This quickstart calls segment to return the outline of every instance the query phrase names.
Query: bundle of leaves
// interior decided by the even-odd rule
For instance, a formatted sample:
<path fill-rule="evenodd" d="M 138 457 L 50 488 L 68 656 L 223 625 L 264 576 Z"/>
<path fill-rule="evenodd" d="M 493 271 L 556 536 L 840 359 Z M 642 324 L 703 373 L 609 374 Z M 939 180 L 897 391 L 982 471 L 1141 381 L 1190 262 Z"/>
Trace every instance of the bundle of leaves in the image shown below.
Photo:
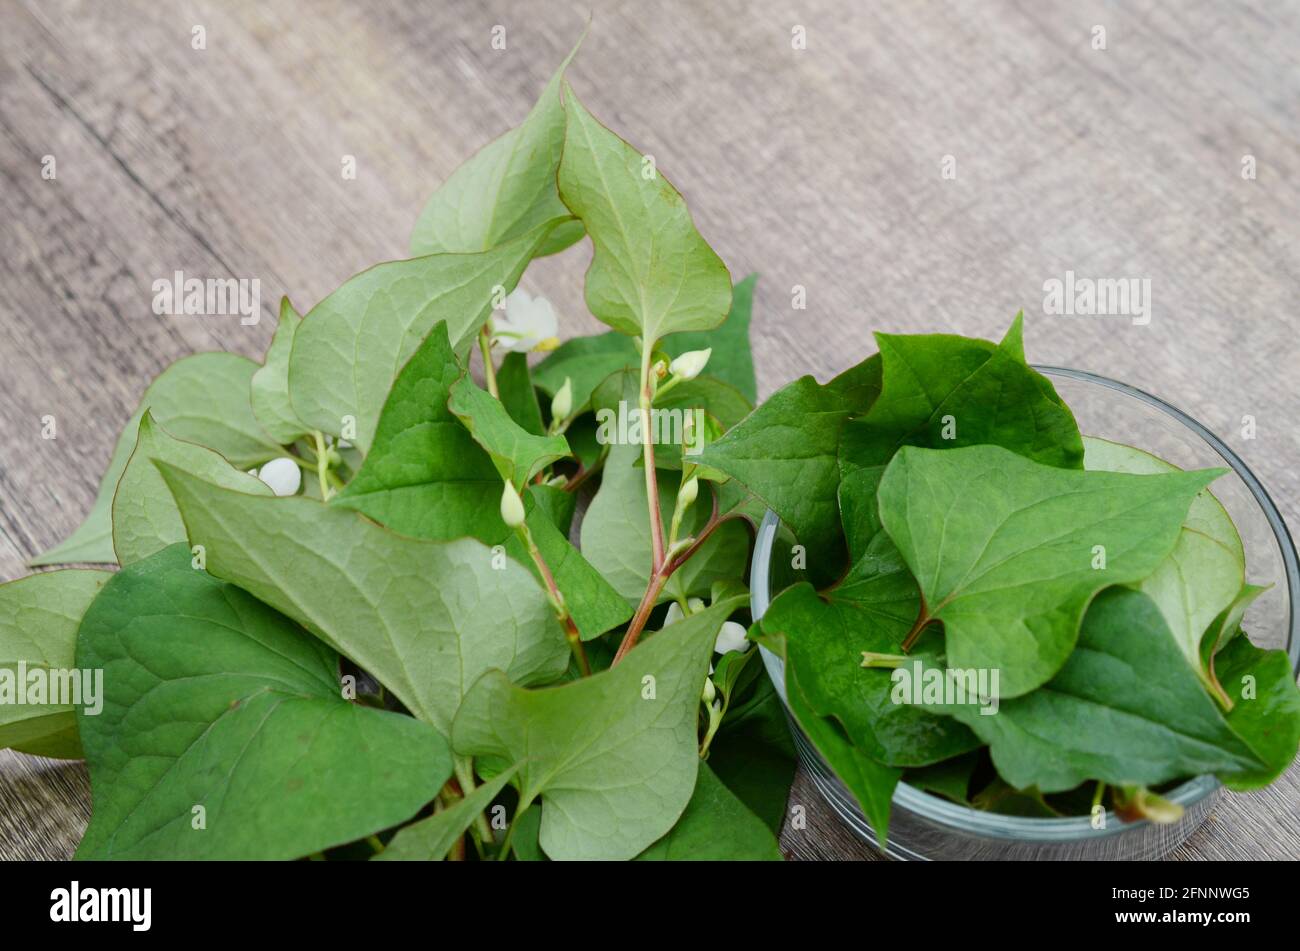
<path fill-rule="evenodd" d="M 895 789 L 903 781 L 970 807 L 1032 817 L 1088 814 L 1103 823 L 1107 800 L 1120 817 L 1175 821 L 1181 810 L 1158 793 L 1186 778 L 1212 773 L 1234 791 L 1264 787 L 1292 762 L 1300 742 L 1300 692 L 1284 651 L 1258 649 L 1240 629 L 1247 606 L 1263 589 L 1247 582 L 1243 546 L 1231 519 L 1208 487 L 1225 470 L 1183 471 L 1139 449 L 1084 436 L 1049 380 L 1026 364 L 1020 315 L 1001 344 L 949 335 L 877 335 L 879 352 L 823 386 L 807 376 L 788 385 L 705 450 L 704 464 L 742 484 L 778 513 L 800 542 L 791 560 L 807 562 L 807 577 L 773 581 L 775 597 L 760 623 L 766 644 L 784 656 L 786 699 L 800 726 L 854 795 L 884 843 Z"/>
<path fill-rule="evenodd" d="M 85 858 L 780 859 L 776 841 L 795 764 L 783 707 L 746 637 L 749 595 L 743 583 L 757 502 L 700 470 L 698 450 L 751 411 L 756 391 L 748 340 L 753 278 L 736 285 L 655 163 L 597 122 L 564 81 L 565 61 L 525 120 L 462 165 L 433 195 L 417 221 L 409 259 L 379 264 L 353 277 L 300 317 L 287 301 L 263 364 L 215 352 L 178 360 L 153 382 L 119 439 L 90 516 L 72 536 L 33 564 L 116 563 L 118 571 L 63 568 L 0 586 L 0 699 L 21 673 L 24 702 L 0 703 L 0 747 L 88 761 L 94 813 L 77 854 Z M 589 309 L 613 331 L 556 345 L 553 310 L 515 288 L 530 261 L 586 240 L 594 248 L 585 291 Z M 32 687 L 67 680 L 72 669 L 103 674 L 99 699 Z M 483 386 L 467 371 L 476 350 Z M 528 351 L 555 350 L 531 368 Z"/>

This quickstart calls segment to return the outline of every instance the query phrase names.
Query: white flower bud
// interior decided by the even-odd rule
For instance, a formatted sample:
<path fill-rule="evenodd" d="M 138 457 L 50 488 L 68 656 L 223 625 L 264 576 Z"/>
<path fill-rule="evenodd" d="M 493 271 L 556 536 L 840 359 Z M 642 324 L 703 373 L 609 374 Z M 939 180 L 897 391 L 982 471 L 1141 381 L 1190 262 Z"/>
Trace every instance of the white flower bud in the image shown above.
<path fill-rule="evenodd" d="M 705 684 L 703 690 L 702 698 L 707 705 L 712 705 L 716 697 L 716 688 L 711 678 L 706 678 Z"/>
<path fill-rule="evenodd" d="M 732 652 L 742 652 L 748 648 L 749 643 L 746 636 L 746 630 L 744 626 L 734 621 L 728 621 L 723 623 L 715 642 L 715 652 L 721 654 Z"/>
<path fill-rule="evenodd" d="M 707 364 L 711 355 L 712 347 L 707 349 L 686 352 L 672 360 L 669 368 L 672 373 L 683 380 L 692 380 L 700 374 Z"/>
<path fill-rule="evenodd" d="M 297 493 L 301 484 L 302 475 L 299 466 L 293 460 L 286 457 L 281 457 L 272 460 L 263 465 L 258 473 L 258 478 L 271 488 L 276 497 L 291 496 Z"/>
<path fill-rule="evenodd" d="M 521 497 L 511 482 L 507 480 L 504 484 L 500 505 L 500 513 L 502 519 L 509 528 L 517 528 L 525 522 L 525 510 Z"/>
<path fill-rule="evenodd" d="M 684 484 L 680 488 L 677 501 L 677 506 L 683 511 L 691 506 L 697 498 L 699 486 L 697 477 L 692 477 Z"/>
<path fill-rule="evenodd" d="M 561 421 L 567 418 L 572 410 L 573 398 L 570 378 L 566 376 L 563 384 L 555 394 L 551 404 L 551 416 L 553 421 Z"/>

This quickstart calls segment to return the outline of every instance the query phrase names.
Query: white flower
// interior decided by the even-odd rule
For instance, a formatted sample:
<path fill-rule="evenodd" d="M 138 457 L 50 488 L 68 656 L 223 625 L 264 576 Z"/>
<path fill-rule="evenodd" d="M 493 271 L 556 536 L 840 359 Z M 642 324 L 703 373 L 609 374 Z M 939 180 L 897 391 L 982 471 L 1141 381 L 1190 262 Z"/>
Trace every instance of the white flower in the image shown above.
<path fill-rule="evenodd" d="M 747 649 L 749 643 L 746 636 L 746 630 L 744 626 L 734 621 L 725 621 L 722 626 L 715 642 L 715 652 L 721 654 L 735 651 L 742 652 Z"/>
<path fill-rule="evenodd" d="M 517 288 L 506 298 L 504 315 L 494 316 L 492 320 L 492 342 L 506 350 L 516 352 L 528 352 L 535 349 L 553 349 L 556 344 L 557 321 L 552 305 L 546 298 L 539 296 L 534 298 L 521 288 Z"/>
<path fill-rule="evenodd" d="M 566 376 L 563 384 L 553 397 L 551 405 L 551 416 L 553 421 L 557 423 L 566 419 L 572 411 L 572 388 L 570 378 Z"/>
<path fill-rule="evenodd" d="M 681 607 L 678 602 L 674 601 L 669 605 L 664 618 L 663 626 L 666 628 L 672 624 L 683 619 L 684 615 Z M 702 599 L 698 598 L 689 598 L 688 605 L 692 614 L 704 610 L 705 605 Z"/>
<path fill-rule="evenodd" d="M 670 373 L 683 380 L 691 380 L 698 376 L 708 363 L 712 348 L 686 352 L 672 360 L 669 366 Z"/>
<path fill-rule="evenodd" d="M 275 495 L 282 497 L 295 495 L 300 488 L 302 477 L 299 466 L 291 459 L 286 457 L 281 457 L 272 460 L 263 465 L 257 475 L 260 480 L 270 487 Z"/>
<path fill-rule="evenodd" d="M 525 520 L 525 510 L 522 500 L 512 482 L 505 480 L 500 505 L 500 512 L 502 519 L 508 527 L 515 528 L 523 524 Z"/>

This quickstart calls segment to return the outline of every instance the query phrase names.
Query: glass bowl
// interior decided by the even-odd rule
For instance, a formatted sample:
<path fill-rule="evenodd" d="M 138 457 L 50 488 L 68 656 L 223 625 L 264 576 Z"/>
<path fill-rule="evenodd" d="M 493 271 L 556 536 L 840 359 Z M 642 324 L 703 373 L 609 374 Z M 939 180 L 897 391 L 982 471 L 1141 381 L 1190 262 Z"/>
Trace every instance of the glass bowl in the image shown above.
<path fill-rule="evenodd" d="M 1037 366 L 1073 411 L 1083 434 L 1139 447 L 1185 469 L 1225 467 L 1231 470 L 1213 483 L 1212 490 L 1236 524 L 1245 549 L 1248 581 L 1273 586 L 1251 605 L 1242 626 L 1259 647 L 1287 649 L 1294 670 L 1300 670 L 1300 639 L 1295 606 L 1300 597 L 1300 578 L 1296 549 L 1278 510 L 1260 482 L 1233 450 L 1197 421 L 1167 403 L 1136 388 L 1096 375 L 1071 369 Z M 1185 809 L 1177 823 L 1125 822 L 1109 811 L 1103 829 L 1094 829 L 1088 816 L 1043 819 L 1006 816 L 973 810 L 900 782 L 894 796 L 886 854 L 896 859 L 1031 860 L 1155 859 L 1166 855 L 1182 842 L 1205 820 L 1222 787 L 1209 775 L 1188 780 L 1165 796 Z M 877 839 L 856 801 L 786 711 L 802 763 L 819 792 L 853 831 L 875 848 Z M 762 616 L 771 600 L 770 582 L 772 551 L 779 520 L 770 510 L 758 529 L 751 573 L 752 608 L 755 619 Z M 763 659 L 769 676 L 784 702 L 784 663 L 763 648 Z"/>

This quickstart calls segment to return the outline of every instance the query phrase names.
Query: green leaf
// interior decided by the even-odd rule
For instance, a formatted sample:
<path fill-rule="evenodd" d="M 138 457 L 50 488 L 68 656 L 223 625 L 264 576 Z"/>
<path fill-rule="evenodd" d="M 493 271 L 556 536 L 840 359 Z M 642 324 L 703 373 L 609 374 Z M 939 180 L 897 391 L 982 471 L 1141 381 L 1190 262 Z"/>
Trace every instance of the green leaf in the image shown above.
<path fill-rule="evenodd" d="M 1048 684 L 1024 696 L 1002 701 L 995 715 L 983 715 L 977 705 L 956 703 L 926 704 L 933 709 L 958 718 L 988 743 L 999 774 L 1014 787 L 1050 793 L 1071 789 L 1088 779 L 1115 785 L 1154 785 L 1203 773 L 1258 768 L 1261 764 L 1251 749 L 1236 736 L 1181 655 L 1156 604 L 1142 592 L 1116 587 L 1098 594 L 1085 618 L 1077 647 L 1059 673 Z"/>
<path fill-rule="evenodd" d="M 113 495 L 136 443 L 138 422 L 146 409 L 152 410 L 154 420 L 180 439 L 212 448 L 240 469 L 258 465 L 284 452 L 261 429 L 253 415 L 249 399 L 250 381 L 258 366 L 247 358 L 227 353 L 215 352 L 192 355 L 176 361 L 161 373 L 146 390 L 137 409 L 120 433 L 91 511 L 80 527 L 66 540 L 28 563 L 34 566 L 74 562 L 114 563 L 111 514 Z"/>
<path fill-rule="evenodd" d="M 559 529 L 541 502 L 544 487 L 530 486 L 524 497 L 527 524 L 533 539 L 552 574 L 583 640 L 589 641 L 627 621 L 632 616 L 632 607 L 601 575 Z M 512 532 L 506 543 L 507 553 L 537 574 L 527 550 Z"/>
<path fill-rule="evenodd" d="M 863 416 L 845 427 L 841 450 L 841 462 L 845 475 L 856 469 L 884 467 L 902 445 L 949 448 L 981 444 L 998 445 L 1042 464 L 1073 469 L 1083 468 L 1083 447 L 1076 422 L 1047 380 L 1026 366 L 1021 355 L 987 341 L 949 335 L 877 335 L 882 364 L 880 395 Z M 1019 317 L 1009 333 L 1018 336 Z"/>
<path fill-rule="evenodd" d="M 638 445 L 611 445 L 600 486 L 581 523 L 581 549 L 588 562 L 632 605 L 638 604 L 646 589 L 651 569 L 652 550 L 644 470 L 636 465 L 642 451 Z M 670 580 L 660 598 L 706 596 L 715 581 L 742 578 L 748 560 L 749 532 L 739 520 L 724 522 Z M 684 517 L 681 535 L 699 530 L 707 520 L 710 507 L 704 492 Z M 658 484 L 662 516 L 669 521 L 676 501 L 676 488 L 671 479 L 661 478 Z"/>
<path fill-rule="evenodd" d="M 62 671 L 74 668 L 77 630 L 84 612 L 111 576 L 109 571 L 65 569 L 38 574 L 0 585 L 0 747 L 40 756 L 75 759 L 82 757 L 73 705 L 48 703 L 53 698 L 46 694 L 42 703 L 17 703 L 16 692 L 29 671 Z M 102 701 L 102 692 L 96 699 L 81 693 L 82 702 Z"/>
<path fill-rule="evenodd" d="M 1230 790 L 1243 791 L 1261 788 L 1269 784 L 1292 764 L 1300 747 L 1300 689 L 1286 652 L 1279 650 L 1260 650 L 1242 636 L 1232 640 L 1215 659 L 1216 669 L 1222 685 L 1234 704 L 1227 716 L 1227 723 L 1264 764 L 1264 768 L 1241 771 L 1219 771 L 1219 777 Z"/>
<path fill-rule="evenodd" d="M 663 342 L 663 348 L 673 358 L 685 352 L 709 348 L 713 350 L 707 368 L 708 375 L 725 383 L 739 391 L 751 406 L 757 402 L 757 387 L 749 334 L 752 315 L 753 296 L 758 274 L 751 274 L 733 286 L 730 310 L 722 325 L 711 331 L 699 331 L 674 334 Z"/>
<path fill-rule="evenodd" d="M 502 402 L 478 387 L 467 374 L 451 385 L 448 408 L 464 425 L 474 439 L 490 456 L 501 479 L 511 481 L 519 490 L 536 474 L 552 462 L 570 455 L 567 443 L 562 435 L 540 436 L 528 432 L 512 419 Z"/>
<path fill-rule="evenodd" d="M 701 763 L 695 789 L 685 810 L 671 831 L 639 855 L 637 861 L 782 861 L 783 857 L 773 832 L 727 788 L 706 763 Z"/>
<path fill-rule="evenodd" d="M 542 808 L 540 804 L 534 804 L 519 814 L 515 820 L 515 834 L 512 843 L 512 850 L 517 861 L 547 861 L 546 857 L 539 845 L 539 838 Z"/>
<path fill-rule="evenodd" d="M 1200 661 L 1214 679 L 1214 658 L 1227 644 L 1241 632 L 1241 624 L 1246 611 L 1256 598 L 1268 590 L 1272 585 L 1262 586 L 1244 584 L 1234 599 L 1209 625 L 1202 636 L 1200 647 Z"/>
<path fill-rule="evenodd" d="M 892 670 L 862 668 L 863 652 L 899 654 L 911 622 L 867 602 L 846 602 L 822 598 L 805 582 L 784 591 L 771 603 L 761 622 L 765 632 L 785 634 L 787 668 L 795 673 L 805 703 L 819 716 L 836 718 L 853 744 L 874 760 L 892 766 L 915 767 L 939 762 L 977 748 L 981 743 L 965 726 L 911 704 L 900 704 L 893 698 Z M 935 664 L 941 646 L 936 638 L 913 649 L 913 656 L 929 656 Z"/>
<path fill-rule="evenodd" d="M 520 810 L 543 798 L 540 845 L 552 859 L 631 859 L 670 830 L 691 798 L 699 765 L 697 727 L 698 709 L 712 646 L 725 615 L 721 607 L 697 613 L 648 638 L 611 669 L 565 685 L 532 691 L 513 686 L 500 671 L 487 672 L 466 696 L 453 726 L 453 747 L 462 755 L 489 757 L 505 763 L 519 762 Z"/>
<path fill-rule="evenodd" d="M 709 750 L 708 763 L 717 775 L 736 796 L 777 835 L 785 818 L 788 797 L 797 766 L 795 750 L 783 704 L 762 668 L 761 662 L 757 660 L 747 667 L 757 675 L 751 693 L 739 704 L 734 698 Z M 724 656 L 717 664 L 719 673 L 729 658 L 738 656 L 733 652 Z M 747 654 L 756 655 L 757 651 L 751 648 Z"/>
<path fill-rule="evenodd" d="M 566 137 L 558 175 L 560 198 L 583 223 L 594 244 L 593 260 L 587 272 L 585 297 L 591 313 L 619 332 L 641 336 L 651 345 L 669 332 L 711 330 L 725 319 L 731 303 L 731 278 L 724 264 L 696 230 L 682 197 L 644 156 L 598 122 L 565 85 Z"/>
<path fill-rule="evenodd" d="M 113 539 L 118 561 L 124 566 L 186 539 L 185 527 L 171 495 L 154 462 L 162 461 L 222 487 L 254 495 L 273 496 L 272 489 L 260 480 L 234 468 L 217 453 L 198 445 L 175 439 L 154 422 L 151 411 L 146 411 L 139 422 L 136 446 L 123 473 L 113 500 Z"/>
<path fill-rule="evenodd" d="M 639 351 L 631 338 L 619 332 L 608 332 L 597 335 L 576 337 L 564 342 L 533 369 L 533 378 L 537 387 L 549 396 L 554 396 L 563 385 L 566 378 L 570 381 L 574 411 L 581 412 L 590 408 L 592 395 L 599 385 L 612 375 L 626 369 L 639 367 Z"/>
<path fill-rule="evenodd" d="M 505 544 L 508 554 L 537 577 L 538 572 L 521 541 L 504 525 L 499 513 L 502 478 L 488 453 L 480 447 L 448 406 L 453 384 L 464 371 L 451 350 L 444 324 L 438 324 L 402 370 L 385 405 L 370 455 L 348 486 L 330 502 L 331 506 L 358 510 L 393 531 L 416 538 L 445 541 L 469 535 L 489 545 Z M 583 638 L 595 637 L 628 619 L 631 614 L 626 602 L 567 540 L 567 525 L 572 516 L 573 496 L 544 486 L 530 486 L 525 498 L 528 525 L 561 590 Z M 513 421 L 501 418 L 500 404 L 484 393 L 480 401 L 492 404 L 483 412 L 492 425 L 491 433 L 517 436 L 519 445 L 563 445 L 523 433 Z"/>
<path fill-rule="evenodd" d="M 1245 584 L 1245 555 L 1237 530 L 1221 504 L 1206 487 L 1192 501 L 1172 552 L 1147 576 L 1135 585 L 1156 602 L 1181 652 L 1209 690 L 1217 692 L 1209 667 L 1202 663 L 1200 653 L 1201 639 L 1216 617 L 1232 605 Z M 1142 474 L 1177 472 L 1178 468 L 1146 452 L 1104 440 L 1086 438 L 1086 465 L 1089 469 Z"/>
<path fill-rule="evenodd" d="M 840 725 L 833 718 L 820 716 L 808 705 L 793 668 L 786 666 L 786 701 L 800 727 L 856 800 L 875 833 L 882 849 L 886 844 L 893 794 L 902 775 L 901 769 L 881 764 L 852 743 Z"/>
<path fill-rule="evenodd" d="M 447 742 L 431 728 L 408 717 L 350 703 L 342 698 L 337 655 L 249 594 L 191 567 L 189 551 L 179 544 L 125 568 L 111 579 L 82 620 L 78 643 L 77 666 L 104 671 L 105 703 L 98 717 L 82 711 L 77 718 L 90 770 L 94 802 L 93 818 L 76 856 L 83 859 L 292 859 L 351 841 L 404 821 L 435 796 L 452 771 Z"/>
<path fill-rule="evenodd" d="M 383 851 L 373 857 L 374 861 L 442 861 L 478 815 L 486 810 L 519 768 L 515 765 L 500 773 L 445 809 L 399 830 Z"/>
<path fill-rule="evenodd" d="M 840 432 L 849 418 L 866 411 L 879 391 L 880 360 L 874 356 L 823 385 L 806 375 L 782 388 L 739 424 L 706 448 L 700 459 L 701 464 L 720 470 L 748 488 L 782 518 L 828 575 L 833 574 L 837 553 L 842 547 L 838 500 Z"/>
<path fill-rule="evenodd" d="M 287 297 L 282 297 L 278 325 L 262 366 L 252 376 L 250 387 L 251 409 L 262 427 L 277 443 L 289 445 L 308 434 L 308 430 L 294 413 L 289 394 L 289 362 L 296 330 L 301 320 Z"/>
<path fill-rule="evenodd" d="M 239 586 L 300 623 L 377 678 L 417 717 L 446 733 L 464 692 L 487 669 L 502 669 L 518 683 L 545 683 L 565 671 L 570 650 L 542 592 L 527 571 L 508 559 L 494 561 L 491 550 L 474 539 L 436 542 L 403 537 L 349 512 L 300 497 L 262 498 L 221 489 L 166 465 L 159 464 L 187 526 L 190 543 L 204 545 L 208 572 Z"/>
<path fill-rule="evenodd" d="M 296 331 L 289 367 L 289 388 L 295 414 L 311 429 L 347 438 L 365 453 L 370 449 L 382 408 L 396 375 L 437 323 L 445 320 L 452 348 L 463 354 L 500 299 L 512 289 L 549 232 L 548 224 L 490 250 L 471 254 L 438 254 L 380 264 L 352 277 L 313 308 Z M 355 436 L 345 437 L 346 418 L 355 420 Z"/>
<path fill-rule="evenodd" d="M 506 355 L 496 373 L 499 396 L 511 419 L 530 434 L 541 436 L 547 434 L 536 392 L 531 379 L 526 353 L 511 352 Z"/>
<path fill-rule="evenodd" d="M 904 775 L 904 781 L 915 788 L 941 796 L 963 805 L 970 805 L 969 788 L 973 773 L 980 759 L 979 751 L 972 751 L 932 765 L 907 770 Z"/>
<path fill-rule="evenodd" d="M 882 523 L 920 585 L 925 607 L 919 621 L 943 621 L 950 667 L 1000 669 L 1002 697 L 1020 696 L 1051 679 L 1072 651 L 1084 612 L 1095 593 L 1109 585 L 1138 581 L 1150 573 L 1172 550 L 1191 501 L 1221 470 L 1141 476 L 1106 472 L 1086 472 L 1041 465 L 997 446 L 974 446 L 940 451 L 906 446 L 898 451 L 881 480 L 878 496 Z"/>
<path fill-rule="evenodd" d="M 486 146 L 459 167 L 430 198 L 418 220 L 411 237 L 411 254 L 417 256 L 445 252 L 469 253 L 488 250 L 569 214 L 558 195 L 556 177 L 565 140 L 565 111 L 560 94 L 563 75 L 581 43 L 581 38 L 554 74 L 525 120 Z M 561 232 L 556 231 L 538 251 L 539 255 L 557 252 L 582 238 L 584 230 L 574 221 Z"/>
<path fill-rule="evenodd" d="M 564 343 L 533 369 L 536 386 L 552 397 L 568 377 L 573 392 L 575 412 L 587 409 L 598 385 L 620 370 L 639 368 L 639 352 L 634 342 L 622 333 L 610 332 L 604 334 L 573 338 Z M 721 326 L 711 331 L 672 334 L 663 341 L 662 348 L 671 358 L 692 350 L 713 348 L 706 375 L 731 386 L 752 405 L 758 398 L 749 336 L 753 291 L 758 275 L 752 274 L 734 286 L 730 312 Z"/>
<path fill-rule="evenodd" d="M 418 538 L 448 540 L 468 535 L 491 545 L 504 539 L 508 531 L 498 512 L 503 482 L 492 461 L 448 407 L 452 386 L 464 371 L 452 350 L 444 322 L 436 325 L 400 372 L 384 405 L 371 450 L 361 468 L 344 490 L 331 500 L 331 505 L 354 509 L 400 533 Z"/>

